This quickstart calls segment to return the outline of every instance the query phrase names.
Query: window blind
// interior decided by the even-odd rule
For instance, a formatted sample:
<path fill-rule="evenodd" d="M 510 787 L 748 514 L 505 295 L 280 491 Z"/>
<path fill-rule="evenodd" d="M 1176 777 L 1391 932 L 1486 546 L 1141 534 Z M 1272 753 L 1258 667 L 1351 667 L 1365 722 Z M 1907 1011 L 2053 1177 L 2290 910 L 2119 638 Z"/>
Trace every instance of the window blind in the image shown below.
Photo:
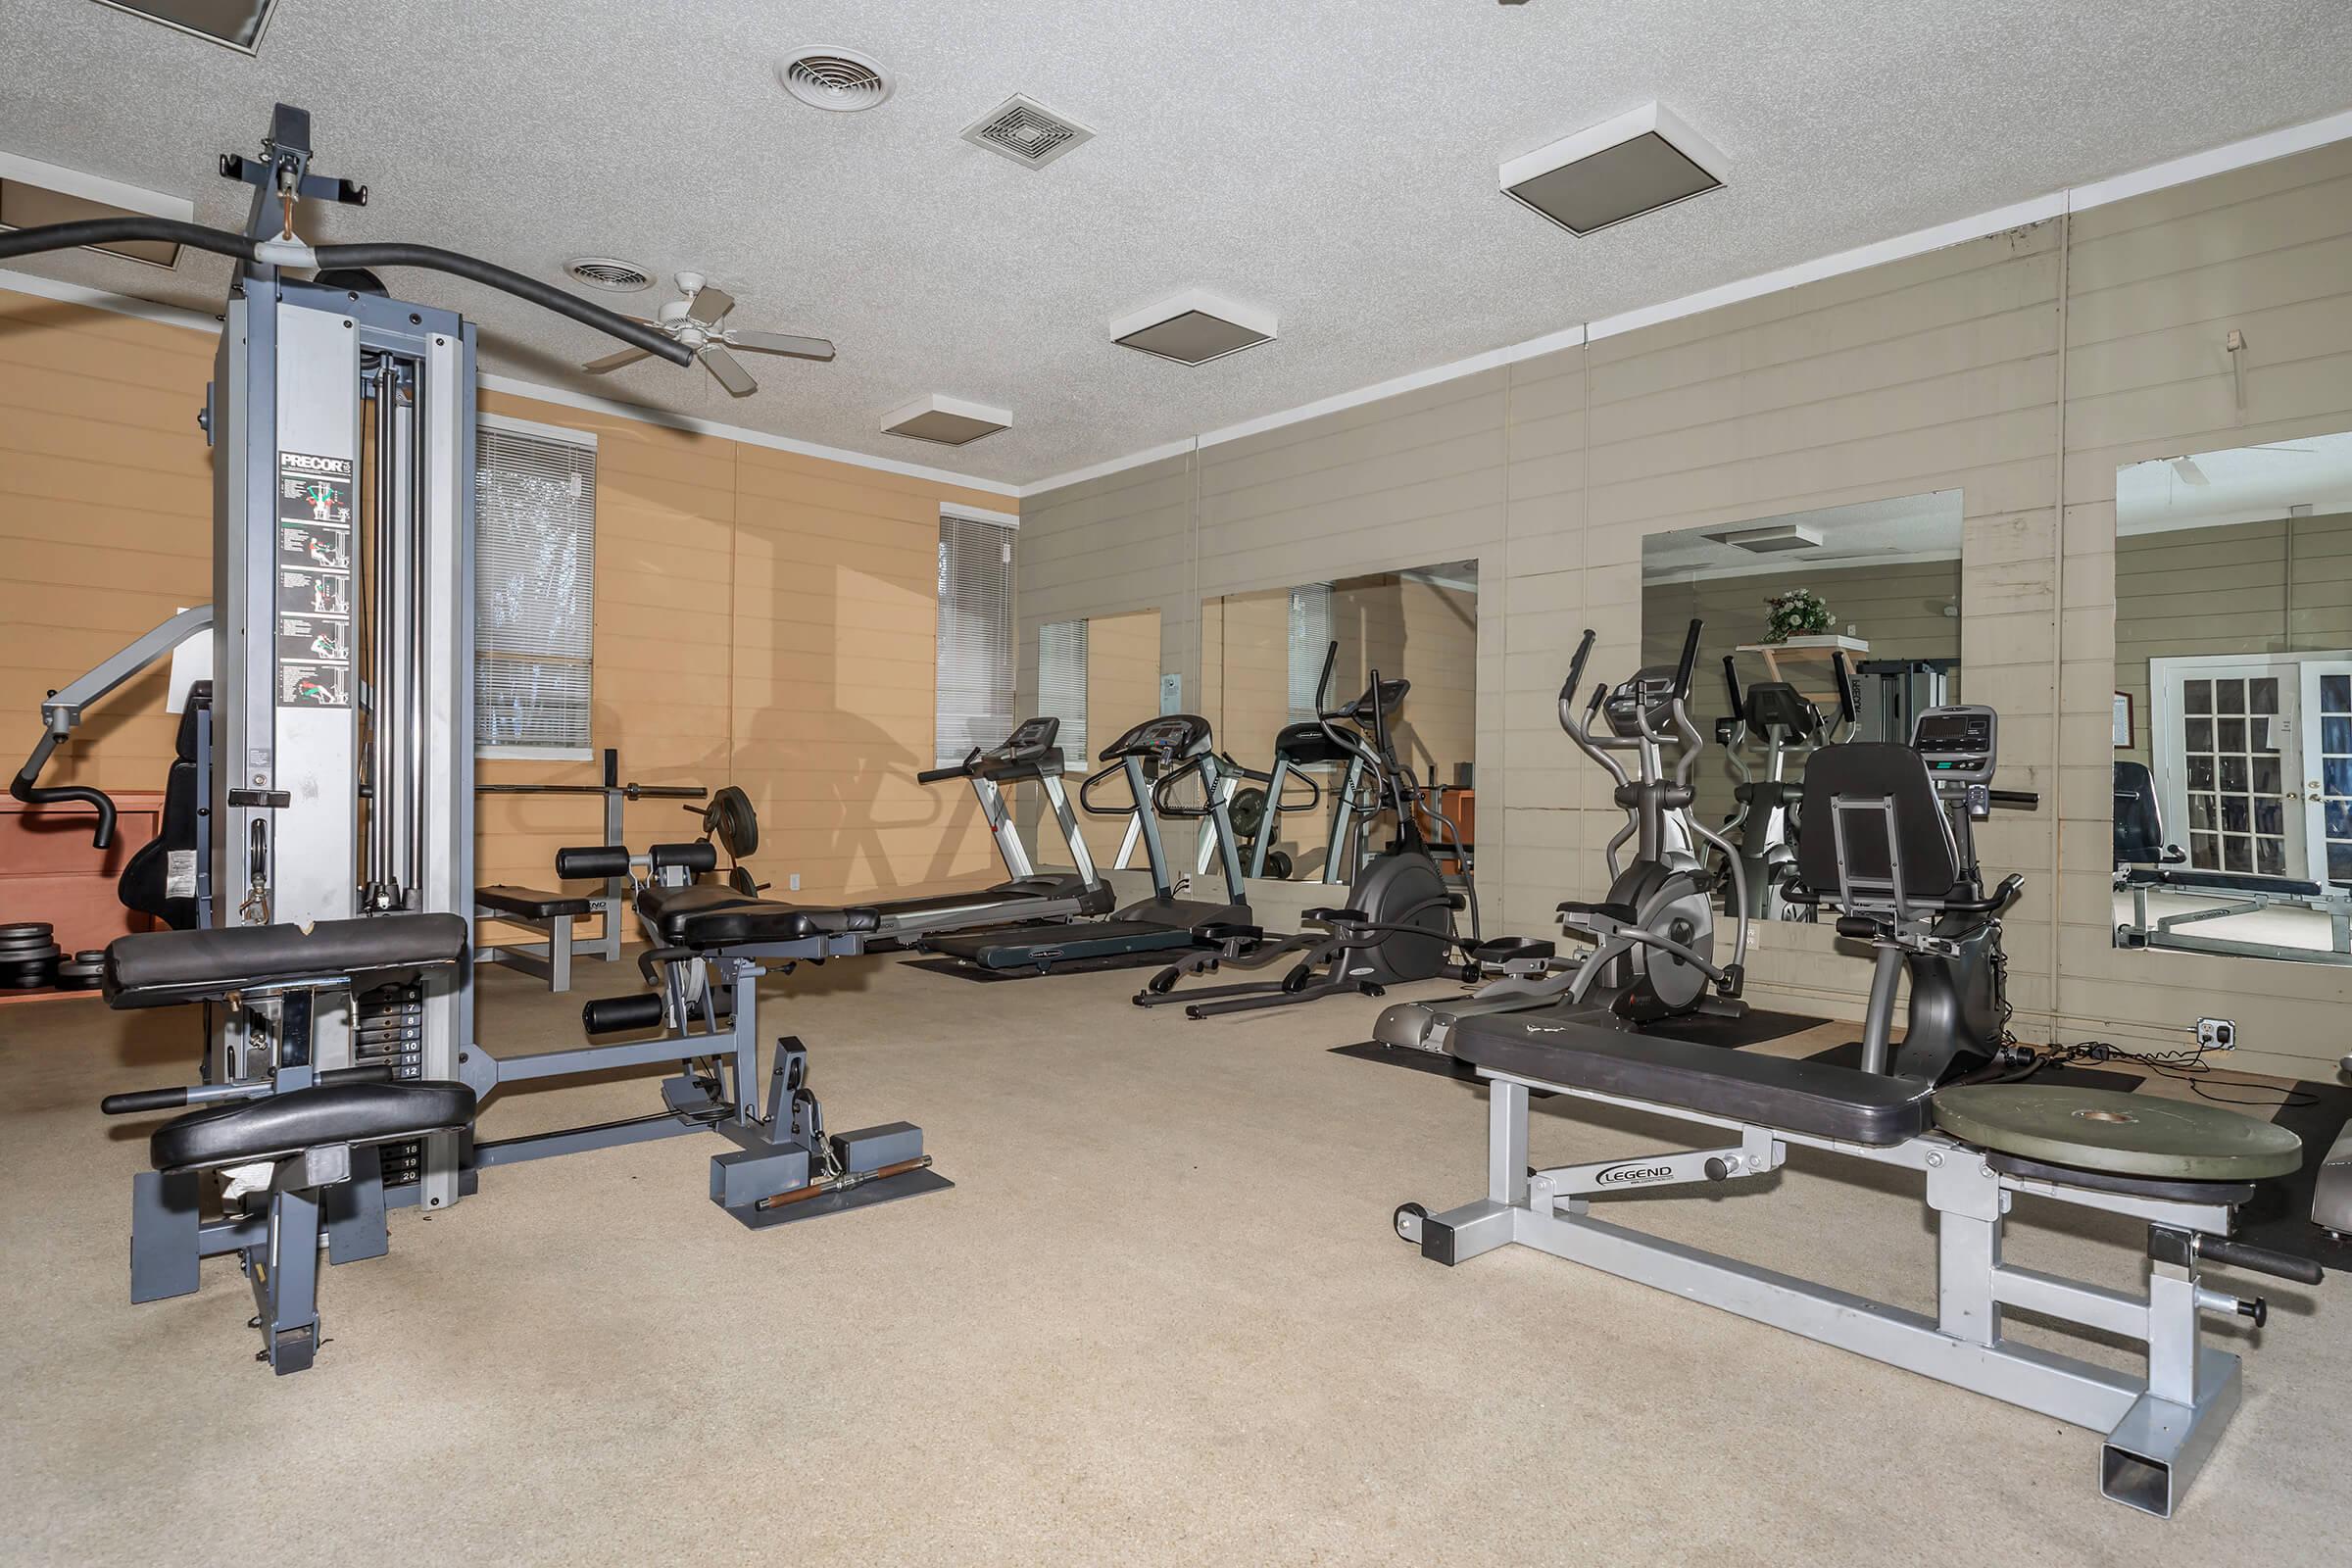
<path fill-rule="evenodd" d="M 485 420 L 478 431 L 476 462 L 475 731 L 477 751 L 586 758 L 591 754 L 596 455 L 594 441 L 552 430 Z"/>
<path fill-rule="evenodd" d="M 1310 721 L 1317 717 L 1316 690 L 1331 638 L 1331 592 L 1329 584 L 1307 584 L 1290 590 L 1288 629 L 1288 703 L 1290 723 Z M 1340 693 L 1331 700 L 1341 701 Z"/>
<path fill-rule="evenodd" d="M 1083 619 L 1046 624 L 1040 630 L 1039 672 L 1039 703 L 1041 715 L 1059 719 L 1058 744 L 1068 761 L 1082 773 L 1091 758 L 1087 738 L 1087 688 L 1088 621 Z"/>
<path fill-rule="evenodd" d="M 998 525 L 943 513 L 939 542 L 936 715 L 936 766 L 956 763 L 974 747 L 994 746 L 1004 739 L 1013 726 L 1014 657 L 1012 608 L 1013 570 L 1013 531 Z"/>

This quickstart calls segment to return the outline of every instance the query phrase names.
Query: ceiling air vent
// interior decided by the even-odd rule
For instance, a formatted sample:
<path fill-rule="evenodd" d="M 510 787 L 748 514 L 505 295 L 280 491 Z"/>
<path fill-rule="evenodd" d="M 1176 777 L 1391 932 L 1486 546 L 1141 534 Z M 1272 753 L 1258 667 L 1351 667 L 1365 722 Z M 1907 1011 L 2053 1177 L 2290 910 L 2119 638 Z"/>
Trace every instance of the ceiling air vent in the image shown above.
<path fill-rule="evenodd" d="M 1707 533 L 1705 537 L 1727 546 L 1756 554 L 1773 554 L 1819 548 L 1824 543 L 1824 535 L 1818 529 L 1794 523 L 1776 523 L 1751 527 Z"/>
<path fill-rule="evenodd" d="M 1110 336 L 1116 344 L 1178 363 L 1197 366 L 1271 340 L 1276 334 L 1277 318 L 1274 313 L 1231 302 L 1204 290 L 1193 289 L 1111 321 Z"/>
<path fill-rule="evenodd" d="M 1008 427 L 1012 417 L 1010 412 L 937 395 L 905 407 L 885 418 L 883 432 L 946 446 L 962 446 Z"/>
<path fill-rule="evenodd" d="M 962 138 L 1029 168 L 1041 168 L 1092 138 L 1094 131 L 1052 112 L 1023 95 L 1016 94 L 962 132 Z"/>
<path fill-rule="evenodd" d="M 1608 122 L 1504 163 L 1499 172 L 1502 192 L 1581 237 L 1723 186 L 1721 153 L 1654 101 Z"/>
<path fill-rule="evenodd" d="M 193 204 L 188 201 L 0 151 L 0 229 L 28 228 L 64 222 L 131 216 L 160 217 L 184 222 L 193 220 Z M 171 241 L 129 240 L 84 248 L 169 270 L 176 265 L 180 246 Z"/>
<path fill-rule="evenodd" d="M 179 31 L 206 38 L 250 55 L 255 54 L 274 8 L 274 0 L 99 0 L 110 7 L 151 20 Z"/>
<path fill-rule="evenodd" d="M 875 108 L 892 96 L 896 83 L 877 62 L 858 51 L 844 48 L 813 48 L 796 52 L 780 61 L 777 68 L 778 80 L 792 96 L 817 109 L 835 112 L 854 112 Z"/>
<path fill-rule="evenodd" d="M 591 287 L 613 292 L 637 292 L 649 287 L 653 280 L 650 272 L 634 264 L 609 257 L 583 256 L 570 259 L 564 265 L 564 270 L 573 280 Z"/>

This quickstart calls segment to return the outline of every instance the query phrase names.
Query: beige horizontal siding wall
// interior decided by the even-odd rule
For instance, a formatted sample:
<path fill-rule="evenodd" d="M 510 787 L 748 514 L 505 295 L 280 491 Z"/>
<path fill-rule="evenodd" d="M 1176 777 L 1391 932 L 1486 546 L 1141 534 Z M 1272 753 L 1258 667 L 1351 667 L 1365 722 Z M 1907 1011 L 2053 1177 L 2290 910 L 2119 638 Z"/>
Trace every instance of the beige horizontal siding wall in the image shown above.
<path fill-rule="evenodd" d="M 910 781 L 932 760 L 937 520 L 943 502 L 1004 510 L 1004 498 L 489 392 L 482 410 L 598 435 L 598 541 L 593 745 L 618 747 L 624 780 L 744 786 L 760 813 L 763 844 L 753 863 L 763 879 L 803 875 L 802 897 L 813 900 L 968 880 L 995 863 L 972 803 Z M 183 607 L 211 600 L 211 460 L 195 423 L 218 341 L 212 334 L 0 292 L 0 714 L 16 715 L 28 748 L 39 696 Z M 55 759 L 51 778 L 124 789 L 160 789 L 173 744 L 160 668 L 115 694 Z M 477 879 L 552 887 L 555 850 L 602 838 L 602 802 L 592 797 L 478 796 Z M 477 770 L 482 782 L 596 783 L 597 763 L 488 761 Z M 671 801 L 643 801 L 625 808 L 631 843 L 689 836 L 692 825 Z"/>
<path fill-rule="evenodd" d="M 2061 808 L 2064 862 L 2058 946 L 2067 1024 L 2135 1042 L 2180 1043 L 2180 1027 L 2206 1013 L 2236 1018 L 2246 1067 L 2292 1065 L 2317 1078 L 2352 1044 L 2343 1009 L 2352 993 L 2342 969 L 2192 954 L 2117 952 L 2110 942 L 2111 692 L 2118 689 L 2118 588 L 2139 586 L 2118 559 L 2114 499 L 2119 465 L 2352 429 L 2352 144 L 2337 145 L 2078 216 L 2070 261 Z M 2244 334 L 2243 406 L 2225 340 L 2233 328 Z M 2340 617 L 2347 599 L 2328 588 L 2311 613 Z"/>
<path fill-rule="evenodd" d="M 2177 656 L 2352 650 L 2352 514 L 2127 535 L 2115 543 L 2115 690 L 2132 698 L 2134 744 L 2112 755 L 2149 763 L 2150 660 Z"/>

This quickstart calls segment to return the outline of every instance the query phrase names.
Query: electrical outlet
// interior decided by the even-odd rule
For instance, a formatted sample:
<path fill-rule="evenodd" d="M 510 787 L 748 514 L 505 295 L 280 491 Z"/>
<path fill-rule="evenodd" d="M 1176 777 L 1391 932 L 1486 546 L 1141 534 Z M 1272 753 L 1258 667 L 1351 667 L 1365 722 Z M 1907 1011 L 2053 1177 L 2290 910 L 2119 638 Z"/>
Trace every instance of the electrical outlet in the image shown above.
<path fill-rule="evenodd" d="M 2207 1017 L 2199 1020 L 2197 1026 L 2197 1038 L 2200 1049 L 2227 1051 L 2233 1049 L 2236 1043 L 2235 1028 L 2232 1020 Z"/>
<path fill-rule="evenodd" d="M 795 872 L 789 874 L 788 883 L 788 891 L 799 892 L 801 888 L 801 873 Z"/>

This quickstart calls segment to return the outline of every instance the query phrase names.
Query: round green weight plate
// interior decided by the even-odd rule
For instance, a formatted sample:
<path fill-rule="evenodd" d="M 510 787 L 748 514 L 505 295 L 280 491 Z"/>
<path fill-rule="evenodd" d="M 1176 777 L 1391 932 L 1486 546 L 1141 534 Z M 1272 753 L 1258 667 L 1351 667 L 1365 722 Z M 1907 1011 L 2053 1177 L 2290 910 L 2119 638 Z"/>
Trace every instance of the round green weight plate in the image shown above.
<path fill-rule="evenodd" d="M 2299 1169 L 2302 1152 L 2299 1137 L 2286 1129 L 2221 1106 L 2171 1100 L 2155 1095 L 2020 1084 L 1964 1086 L 1938 1092 L 1933 1101 L 1937 1127 L 1974 1146 L 2032 1159 L 2104 1173 L 2191 1181 L 2245 1181 L 2287 1174 Z"/>

